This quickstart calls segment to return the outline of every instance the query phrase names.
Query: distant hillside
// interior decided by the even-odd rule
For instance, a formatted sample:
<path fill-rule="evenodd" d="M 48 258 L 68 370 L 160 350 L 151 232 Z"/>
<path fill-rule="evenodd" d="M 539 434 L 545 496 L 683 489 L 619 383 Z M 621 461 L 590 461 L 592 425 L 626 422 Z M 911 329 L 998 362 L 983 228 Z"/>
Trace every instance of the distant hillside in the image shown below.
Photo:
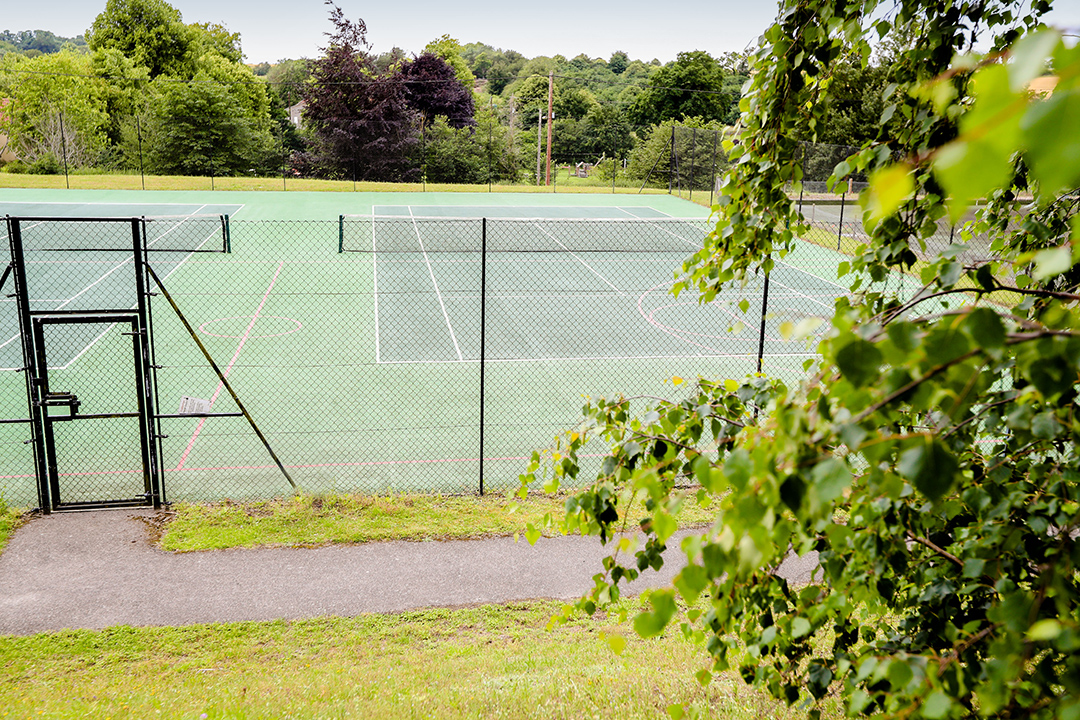
<path fill-rule="evenodd" d="M 70 44 L 79 49 L 85 50 L 87 46 L 84 36 L 80 35 L 74 38 L 67 38 L 58 36 L 46 30 L 29 30 L 15 31 L 5 30 L 0 33 L 0 55 L 12 52 L 32 57 L 42 54 L 58 53 L 65 44 Z"/>

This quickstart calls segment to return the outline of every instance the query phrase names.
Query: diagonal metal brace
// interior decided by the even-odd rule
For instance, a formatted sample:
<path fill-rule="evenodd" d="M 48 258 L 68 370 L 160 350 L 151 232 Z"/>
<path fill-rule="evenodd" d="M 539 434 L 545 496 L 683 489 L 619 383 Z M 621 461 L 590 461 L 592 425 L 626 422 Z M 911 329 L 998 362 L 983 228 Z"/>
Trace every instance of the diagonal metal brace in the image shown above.
<path fill-rule="evenodd" d="M 154 281 L 205 357 L 236 404 L 254 431 L 293 489 L 299 488 L 271 447 L 268 441 L 258 427 L 216 363 L 168 291 L 149 263 L 145 263 L 147 273 Z"/>

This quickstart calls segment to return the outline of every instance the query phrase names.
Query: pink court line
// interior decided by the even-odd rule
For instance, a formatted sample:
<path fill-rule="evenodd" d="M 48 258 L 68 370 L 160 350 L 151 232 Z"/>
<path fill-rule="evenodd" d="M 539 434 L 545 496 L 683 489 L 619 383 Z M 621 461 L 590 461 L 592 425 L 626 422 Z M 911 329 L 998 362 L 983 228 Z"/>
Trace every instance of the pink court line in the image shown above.
<path fill-rule="evenodd" d="M 227 379 L 239 357 L 242 350 L 247 341 L 251 336 L 252 331 L 284 266 L 284 261 L 280 261 L 273 278 L 241 339 L 231 360 L 222 375 Z M 198 436 L 205 424 L 206 418 L 201 418 L 198 423 L 177 465 L 173 470 L 182 470 Z M 225 384 L 220 380 L 210 402 L 211 410 Z"/>

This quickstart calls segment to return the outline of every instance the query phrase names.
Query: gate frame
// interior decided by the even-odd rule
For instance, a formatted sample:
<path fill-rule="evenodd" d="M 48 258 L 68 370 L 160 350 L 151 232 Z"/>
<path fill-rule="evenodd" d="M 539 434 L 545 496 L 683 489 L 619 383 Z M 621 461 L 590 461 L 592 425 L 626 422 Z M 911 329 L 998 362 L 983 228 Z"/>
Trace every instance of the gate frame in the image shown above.
<path fill-rule="evenodd" d="M 155 403 L 157 386 L 150 327 L 146 272 L 145 218 L 8 217 L 7 221 L 24 364 L 35 468 L 38 490 L 39 509 L 46 514 L 58 510 L 116 507 L 149 506 L 158 509 L 165 500 L 160 455 L 160 422 Z M 48 371 L 39 367 L 34 331 L 35 318 L 49 318 L 62 323 L 65 316 L 70 316 L 73 322 L 78 322 L 77 318 L 111 316 L 134 318 L 136 327 L 133 339 L 136 355 L 134 366 L 138 388 L 140 427 L 140 442 L 143 458 L 144 483 L 147 490 L 144 500 L 124 499 L 70 503 L 61 503 L 51 487 L 51 474 L 45 444 L 45 420 L 44 375 Z M 129 223 L 131 235 L 131 251 L 137 300 L 135 308 L 119 308 L 76 311 L 32 311 L 29 306 L 29 296 L 21 228 L 21 221 Z"/>

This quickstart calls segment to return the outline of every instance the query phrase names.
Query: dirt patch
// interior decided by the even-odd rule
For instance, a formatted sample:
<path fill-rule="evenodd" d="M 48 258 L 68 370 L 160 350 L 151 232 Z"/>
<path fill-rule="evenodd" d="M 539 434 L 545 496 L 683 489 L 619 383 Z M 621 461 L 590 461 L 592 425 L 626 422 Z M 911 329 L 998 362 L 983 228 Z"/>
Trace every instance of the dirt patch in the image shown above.
<path fill-rule="evenodd" d="M 175 517 L 176 513 L 166 509 L 162 509 L 150 515 L 131 515 L 132 519 L 142 522 L 146 528 L 147 532 L 147 539 L 149 543 L 156 547 L 160 547 L 160 541 L 166 530 L 169 523 Z"/>

